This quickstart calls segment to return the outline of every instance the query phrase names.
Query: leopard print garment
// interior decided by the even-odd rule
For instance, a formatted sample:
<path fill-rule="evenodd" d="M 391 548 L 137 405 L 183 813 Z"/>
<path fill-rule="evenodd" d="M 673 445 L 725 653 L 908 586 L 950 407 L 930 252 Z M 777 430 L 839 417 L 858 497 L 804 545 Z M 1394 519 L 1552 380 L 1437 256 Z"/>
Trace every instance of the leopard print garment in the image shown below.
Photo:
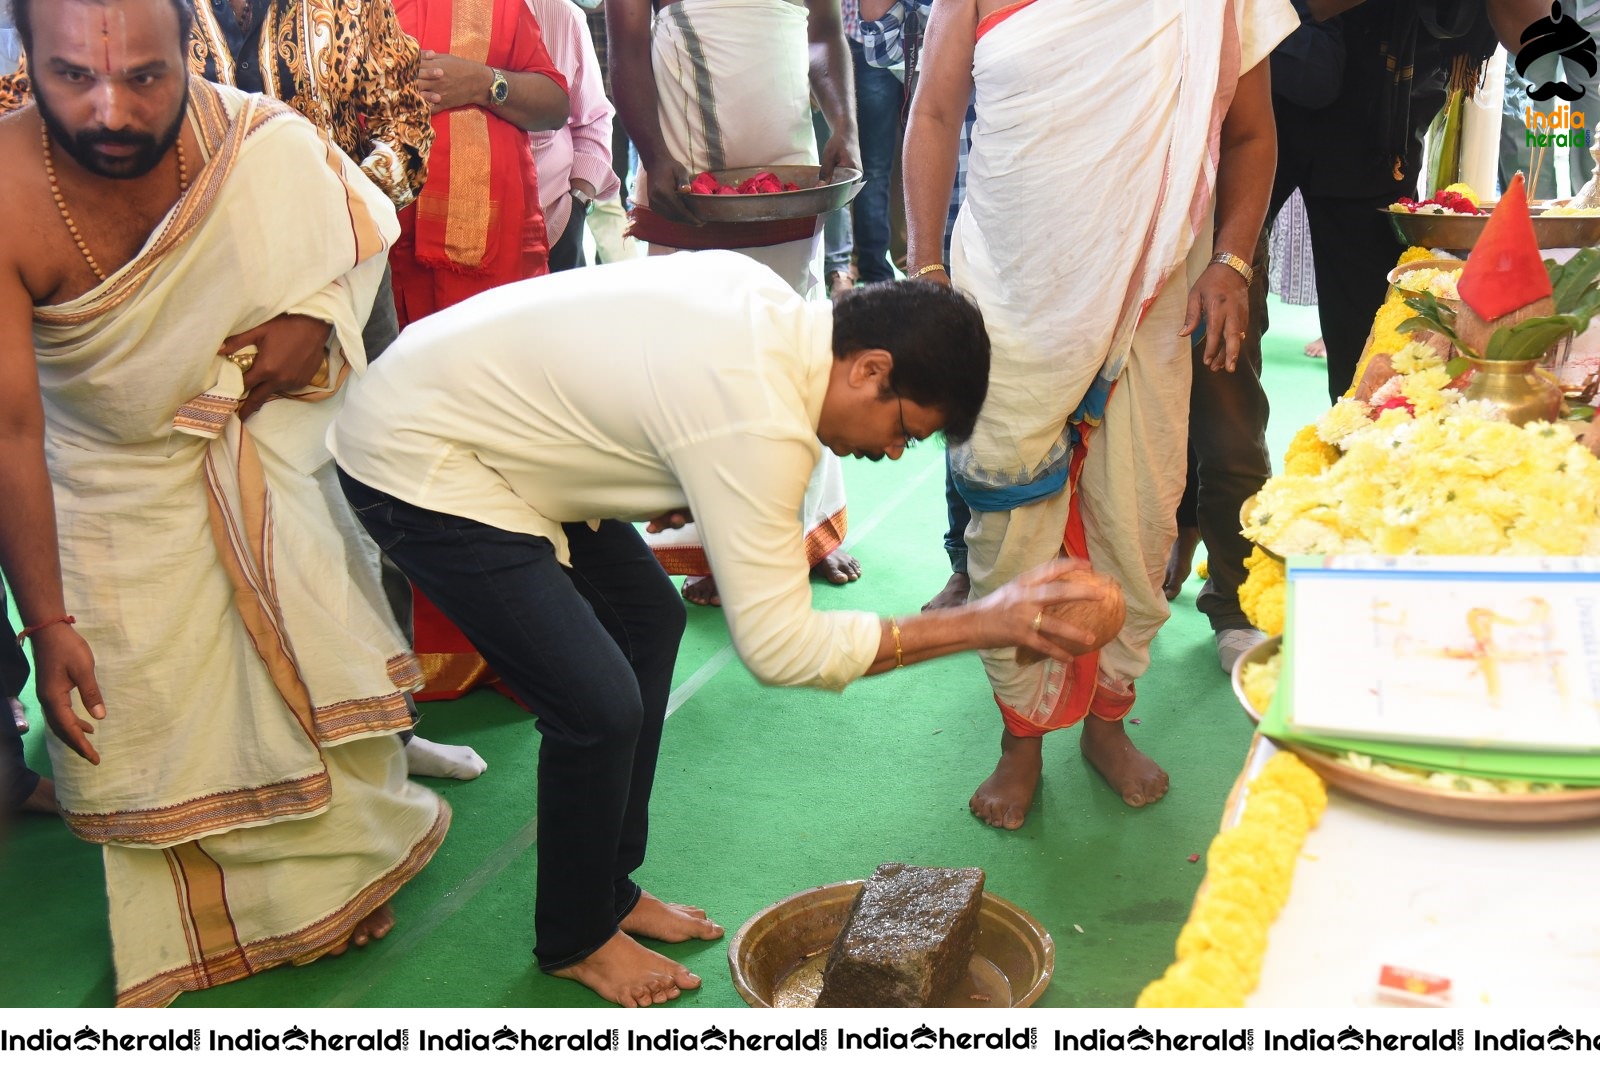
<path fill-rule="evenodd" d="M 267 93 L 285 101 L 332 137 L 399 208 L 413 201 L 425 181 L 427 155 L 433 139 L 429 110 L 415 85 L 419 47 L 399 26 L 390 0 L 274 0 L 260 34 L 260 66 Z M 187 54 L 192 72 L 219 84 L 234 85 L 234 62 L 208 2 L 200 0 Z M 0 114 L 24 105 L 30 97 L 30 89 L 25 65 L 12 75 L 0 78 Z"/>

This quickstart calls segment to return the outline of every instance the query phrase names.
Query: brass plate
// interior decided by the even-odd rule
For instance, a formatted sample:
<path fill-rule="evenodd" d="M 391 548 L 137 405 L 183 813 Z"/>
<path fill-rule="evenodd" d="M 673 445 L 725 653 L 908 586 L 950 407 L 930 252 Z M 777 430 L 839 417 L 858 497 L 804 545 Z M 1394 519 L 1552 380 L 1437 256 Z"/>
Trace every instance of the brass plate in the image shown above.
<path fill-rule="evenodd" d="M 734 985 L 747 1004 L 756 1007 L 812 1007 L 818 994 L 828 953 L 863 882 L 856 880 L 808 889 L 773 904 L 748 920 L 729 943 L 729 966 Z M 1053 939 L 1026 911 L 986 891 L 980 907 L 979 930 L 974 957 L 967 976 L 940 1008 L 994 1008 L 1031 1006 L 1042 996 L 1054 973 Z"/>
<path fill-rule="evenodd" d="M 1253 707 L 1247 697 L 1242 684 L 1243 671 L 1249 664 L 1265 664 L 1281 647 L 1282 640 L 1281 635 L 1267 637 L 1247 651 L 1235 662 L 1231 675 L 1233 691 L 1241 706 L 1252 722 L 1259 724 L 1261 716 Z"/>
<path fill-rule="evenodd" d="M 1488 214 L 1474 216 L 1418 214 L 1385 209 L 1378 209 L 1388 218 L 1401 244 L 1449 250 L 1471 250 L 1487 222 Z M 1600 216 L 1550 216 L 1532 215 L 1532 221 L 1537 242 L 1541 249 L 1590 247 L 1600 243 Z"/>
<path fill-rule="evenodd" d="M 1341 763 L 1326 751 L 1293 743 L 1273 740 L 1277 747 L 1293 752 L 1318 773 L 1327 783 L 1350 794 L 1385 806 L 1425 815 L 1476 822 L 1520 824 L 1554 824 L 1600 818 L 1600 789 L 1572 789 L 1556 793 L 1516 795 L 1469 793 L 1394 780 Z M 1241 681 L 1245 665 L 1264 662 L 1281 648 L 1281 636 L 1273 636 L 1255 646 L 1238 660 L 1233 671 L 1233 690 L 1245 713 L 1257 724 L 1261 720 L 1245 696 Z"/>
<path fill-rule="evenodd" d="M 734 185 L 761 172 L 771 172 L 783 181 L 799 185 L 798 191 L 758 194 L 694 194 L 680 189 L 683 200 L 701 221 L 715 223 L 769 222 L 810 217 L 828 213 L 849 203 L 865 185 L 860 170 L 840 167 L 835 170 L 832 183 L 819 187 L 820 168 L 816 166 L 780 165 L 713 171 L 713 175 L 725 185 Z"/>

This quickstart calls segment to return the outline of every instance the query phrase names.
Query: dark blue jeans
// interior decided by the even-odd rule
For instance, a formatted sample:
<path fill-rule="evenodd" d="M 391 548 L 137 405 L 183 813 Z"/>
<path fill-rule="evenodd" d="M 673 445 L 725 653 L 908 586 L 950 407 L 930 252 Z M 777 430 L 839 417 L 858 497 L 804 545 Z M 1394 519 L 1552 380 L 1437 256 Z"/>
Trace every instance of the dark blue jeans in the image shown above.
<path fill-rule="evenodd" d="M 859 279 L 865 283 L 892 280 L 895 276 L 888 254 L 890 235 L 890 175 L 901 144 L 901 112 L 904 99 L 904 86 L 890 70 L 869 65 L 860 42 L 849 42 L 854 64 L 857 122 L 865 185 L 852 203 L 853 233 Z"/>
<path fill-rule="evenodd" d="M 565 524 L 572 567 L 560 565 L 549 540 L 415 507 L 356 481 L 341 471 L 340 482 L 355 512 L 378 545 L 469 639 L 512 691 L 534 711 L 542 738 L 537 771 L 537 878 L 535 908 L 536 958 L 547 972 L 579 962 L 606 942 L 640 897 L 631 876 L 645 858 L 649 804 L 673 668 L 686 619 L 683 601 L 632 525 L 607 520 L 594 531 L 584 524 Z"/>

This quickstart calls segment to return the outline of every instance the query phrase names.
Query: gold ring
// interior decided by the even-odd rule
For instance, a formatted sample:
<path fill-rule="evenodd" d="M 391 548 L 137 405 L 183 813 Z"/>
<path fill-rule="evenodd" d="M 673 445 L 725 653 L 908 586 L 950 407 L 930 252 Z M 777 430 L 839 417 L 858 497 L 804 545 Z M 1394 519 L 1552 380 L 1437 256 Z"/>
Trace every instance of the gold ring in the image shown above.
<path fill-rule="evenodd" d="M 255 356 L 253 353 L 234 353 L 224 357 L 236 366 L 243 373 L 247 373 L 252 369 Z"/>
<path fill-rule="evenodd" d="M 1247 336 L 1248 331 L 1241 331 L 1239 335 L 1240 340 L 1244 340 Z"/>
<path fill-rule="evenodd" d="M 1036 633 L 1040 631 L 1043 617 L 1043 610 L 1041 609 L 1036 615 L 1032 623 L 1032 630 Z"/>

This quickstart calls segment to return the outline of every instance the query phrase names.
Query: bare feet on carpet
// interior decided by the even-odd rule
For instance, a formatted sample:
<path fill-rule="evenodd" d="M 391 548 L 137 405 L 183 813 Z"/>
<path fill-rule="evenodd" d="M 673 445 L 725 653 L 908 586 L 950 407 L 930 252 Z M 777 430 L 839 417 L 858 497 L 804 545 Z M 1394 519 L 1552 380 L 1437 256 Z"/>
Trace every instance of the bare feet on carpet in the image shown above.
<path fill-rule="evenodd" d="M 834 585 L 843 585 L 858 580 L 862 573 L 861 565 L 857 559 L 839 548 L 831 553 L 811 569 L 811 576 Z"/>
<path fill-rule="evenodd" d="M 350 936 L 346 942 L 329 950 L 326 955 L 334 957 L 340 956 L 352 947 L 363 948 L 371 942 L 384 938 L 393 928 L 395 924 L 394 917 L 389 905 L 385 902 L 357 923 Z"/>
<path fill-rule="evenodd" d="M 970 593 L 970 580 L 966 572 L 952 572 L 943 589 L 931 600 L 922 606 L 922 612 L 957 607 L 967 604 Z"/>
<path fill-rule="evenodd" d="M 723 936 L 725 928 L 708 919 L 706 912 L 698 907 L 666 903 L 642 890 L 640 899 L 618 925 L 626 934 L 673 943 L 684 942 L 692 939 L 715 940 Z"/>
<path fill-rule="evenodd" d="M 1172 601 L 1177 597 L 1192 571 L 1194 554 L 1201 539 L 1198 527 L 1180 526 L 1170 554 L 1163 584 L 1163 591 L 1167 600 Z"/>
<path fill-rule="evenodd" d="M 61 815 L 53 782 L 50 778 L 41 777 L 33 791 L 21 804 L 20 811 L 48 815 Z"/>
<path fill-rule="evenodd" d="M 843 585 L 861 578 L 862 570 L 858 559 L 840 550 L 835 550 L 811 569 L 811 576 L 834 585 Z M 708 607 L 721 607 L 721 602 L 714 575 L 687 578 L 682 587 L 682 594 L 685 600 L 697 605 Z"/>
<path fill-rule="evenodd" d="M 1108 721 L 1091 714 L 1085 718 L 1079 746 L 1084 755 L 1112 788 L 1117 791 L 1128 806 L 1139 807 L 1153 803 L 1165 795 L 1169 785 L 1167 774 L 1150 758 L 1138 750 L 1127 734 L 1122 720 Z"/>
<path fill-rule="evenodd" d="M 1327 354 L 1327 350 L 1325 342 L 1322 337 L 1318 337 L 1307 344 L 1304 349 L 1304 353 L 1307 357 L 1317 359 L 1325 358 Z"/>
<path fill-rule="evenodd" d="M 594 953 L 573 965 L 550 972 L 553 976 L 575 980 L 605 999 L 624 1007 L 646 1007 L 676 999 L 682 990 L 699 988 L 701 979 L 680 964 L 641 945 L 623 931 L 618 931 Z"/>
<path fill-rule="evenodd" d="M 717 590 L 714 576 L 703 576 L 686 578 L 682 588 L 682 594 L 685 600 L 693 604 L 708 607 L 720 607 L 721 603 Z"/>
<path fill-rule="evenodd" d="M 969 801 L 971 811 L 990 826 L 1013 830 L 1021 827 L 1031 806 L 1042 771 L 1042 737 L 1022 738 L 1003 730 L 1000 759 L 994 772 L 982 783 Z"/>
<path fill-rule="evenodd" d="M 464 780 L 475 779 L 486 770 L 487 764 L 471 747 L 434 742 L 413 734 L 404 747 L 409 775 Z"/>

